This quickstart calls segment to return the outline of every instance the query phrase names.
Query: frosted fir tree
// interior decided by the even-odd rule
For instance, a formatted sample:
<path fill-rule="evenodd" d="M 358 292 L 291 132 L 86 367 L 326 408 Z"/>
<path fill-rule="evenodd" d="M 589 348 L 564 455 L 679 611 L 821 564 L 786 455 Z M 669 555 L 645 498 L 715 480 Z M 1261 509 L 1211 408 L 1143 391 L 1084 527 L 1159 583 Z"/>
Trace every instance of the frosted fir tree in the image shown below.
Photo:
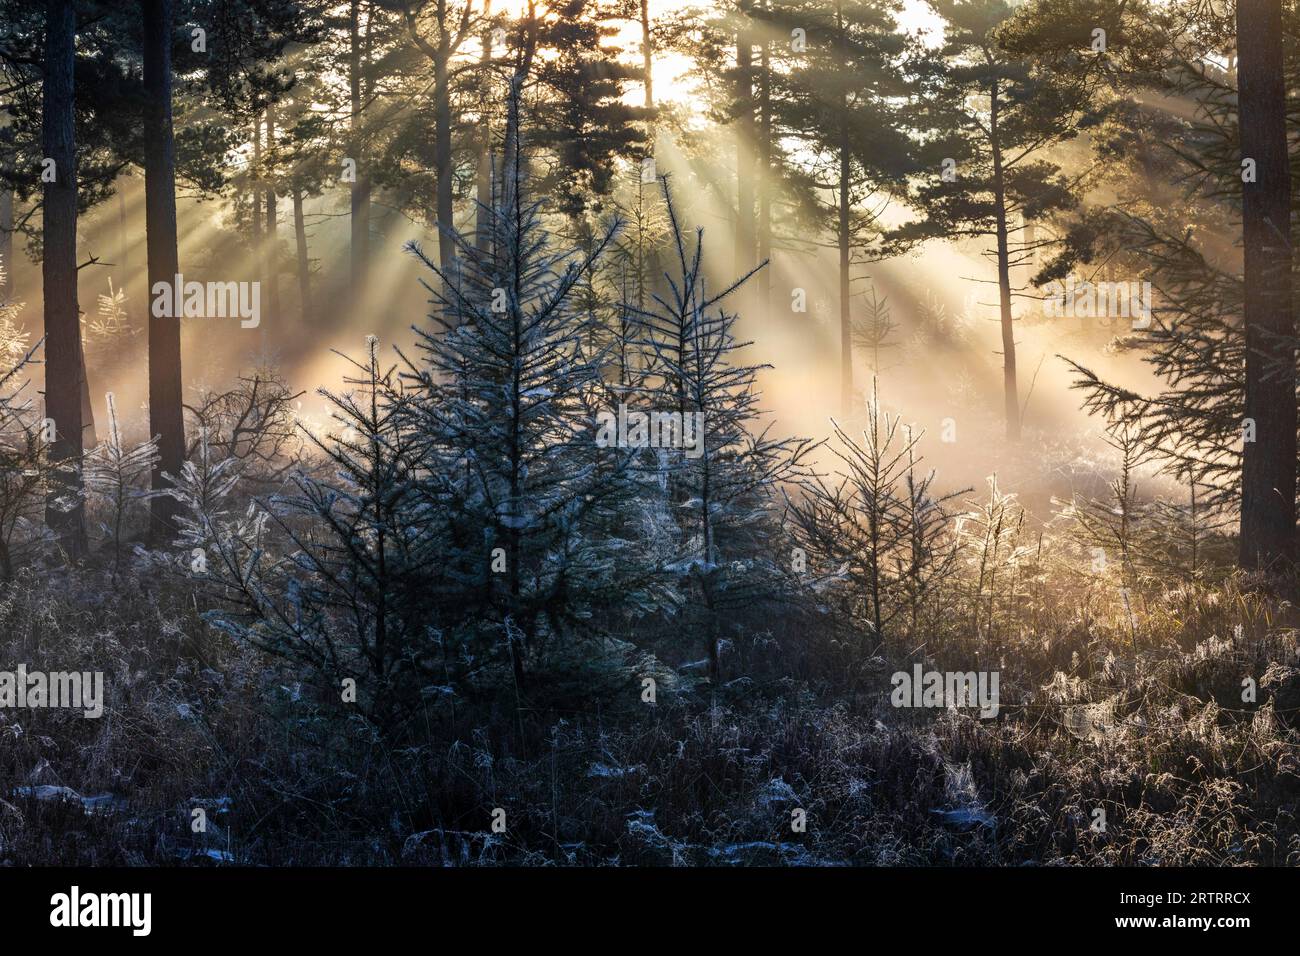
<path fill-rule="evenodd" d="M 170 485 L 166 493 L 177 499 L 181 507 L 175 519 L 178 535 L 173 544 L 180 552 L 138 552 L 168 568 L 177 563 L 195 577 L 219 584 L 228 583 L 234 586 L 249 586 L 255 579 L 263 552 L 262 535 L 266 513 L 250 503 L 244 521 L 231 515 L 235 504 L 232 495 L 240 478 L 237 459 L 216 455 L 205 433 L 201 433 L 195 453 L 184 462 L 178 475 L 163 473 Z"/>
<path fill-rule="evenodd" d="M 1142 554 L 1145 562 L 1154 574 L 1197 580 L 1216 569 L 1230 566 L 1234 557 L 1232 536 L 1236 517 L 1232 512 L 1206 505 L 1207 493 L 1193 475 L 1186 475 L 1186 498 L 1176 499 L 1158 498 L 1150 502 L 1146 545 Z"/>
<path fill-rule="evenodd" d="M 353 677 L 359 686 L 358 702 L 383 726 L 400 722 L 419 705 L 418 689 L 444 676 L 439 649 L 431 634 L 440 616 L 435 600 L 443 541 L 439 516 L 421 509 L 416 495 L 417 439 L 405 425 L 405 399 L 395 365 L 380 365 L 378 339 L 369 336 L 364 363 L 349 359 L 354 371 L 344 379 L 350 390 L 340 395 L 320 388 L 341 428 L 337 435 L 313 439 L 333 474 L 322 479 L 296 474 L 297 495 L 277 499 L 277 524 L 296 544 L 289 593 L 300 624 L 280 634 L 280 641 L 307 663 L 327 671 L 332 682 Z M 299 516 L 306 530 L 297 531 Z"/>
<path fill-rule="evenodd" d="M 89 453 L 83 466 L 84 484 L 88 496 L 99 505 L 104 515 L 101 528 L 112 547 L 114 578 L 120 573 L 123 531 L 132 505 L 150 499 L 154 493 L 148 489 L 148 478 L 159 457 L 157 443 L 152 439 L 130 447 L 124 443 L 120 428 L 113 393 L 106 395 L 108 411 L 109 437 Z"/>
<path fill-rule="evenodd" d="M 617 224 L 603 230 L 588 254 L 554 247 L 543 219 L 543 203 L 529 194 L 525 151 L 518 146 L 518 93 L 510 98 L 504 161 L 493 207 L 482 210 L 489 241 L 475 245 L 449 233 L 458 248 L 454 271 L 446 271 L 413 244 L 408 247 L 439 279 L 426 284 L 436 307 L 429 327 L 417 328 L 419 356 L 409 361 L 409 425 L 422 436 L 422 489 L 428 507 L 446 512 L 450 544 L 438 562 L 460 589 L 460 615 L 450 629 L 462 652 L 493 662 L 507 659 L 516 691 L 525 689 L 530 669 L 542 670 L 563 654 L 583 658 L 612 651 L 596 622 L 609 616 L 649 612 L 664 596 L 637 542 L 617 529 L 637 507 L 629 477 L 634 451 L 597 445 L 597 416 L 618 403 L 600 377 L 610 355 L 577 291 L 615 236 Z"/>
<path fill-rule="evenodd" d="M 421 706 L 420 690 L 446 677 L 436 632 L 440 612 L 436 600 L 442 546 L 437 517 L 421 510 L 413 494 L 416 458 L 401 406 L 404 400 L 394 367 L 380 366 L 377 339 L 369 337 L 364 361 L 348 359 L 354 369 L 343 381 L 351 388 L 341 393 L 320 389 L 340 427 L 332 434 L 310 437 L 325 464 L 320 477 L 298 472 L 293 476 L 294 492 L 250 503 L 241 515 L 229 508 L 244 460 L 232 455 L 217 459 L 205 434 L 174 491 L 185 507 L 179 544 L 196 578 L 206 583 L 218 605 L 208 620 L 249 645 L 309 669 L 318 681 L 383 729 L 396 729 Z"/>
<path fill-rule="evenodd" d="M 94 340 L 100 341 L 117 338 L 131 332 L 127 307 L 127 295 L 122 287 L 114 287 L 111 277 L 108 278 L 108 294 L 100 293 L 97 297 L 97 307 L 95 316 L 82 316 L 83 331 Z"/>
<path fill-rule="evenodd" d="M 22 307 L 21 303 L 8 300 L 7 296 L 0 295 L 0 373 L 8 373 L 23 361 L 28 352 L 28 333 L 22 329 L 19 317 Z M 6 290 L 10 287 L 7 279 L 6 264 L 0 256 L 0 290 Z M 23 380 L 21 376 L 7 376 L 11 388 L 17 387 Z"/>
<path fill-rule="evenodd" d="M 1113 560 L 1122 588 L 1136 587 L 1143 551 L 1142 544 L 1150 508 L 1138 495 L 1137 471 L 1153 458 L 1154 454 L 1145 444 L 1137 426 L 1131 419 L 1121 417 L 1107 426 L 1106 443 L 1116 453 L 1117 474 L 1107 485 L 1107 493 L 1102 499 L 1076 494 L 1064 507 L 1063 514 L 1074 521 L 1078 541 L 1094 554 L 1095 571 L 1102 572 Z"/>
<path fill-rule="evenodd" d="M 636 315 L 646 309 L 655 288 L 661 285 L 662 257 L 669 235 L 669 221 L 663 208 L 660 186 L 654 174 L 654 159 L 647 156 L 642 162 L 631 166 L 619 193 L 618 209 L 626 224 L 617 237 L 613 251 L 606 264 L 612 282 L 618 286 L 621 294 L 607 332 L 613 355 L 612 369 L 606 372 L 606 378 L 633 393 L 644 381 L 643 355 L 637 344 L 639 326 Z"/>
<path fill-rule="evenodd" d="M 43 340 L 11 362 L 7 359 L 0 371 L 0 580 L 10 581 L 28 551 L 38 548 L 52 539 L 43 523 L 45 498 L 50 486 L 51 471 L 49 466 L 47 434 L 33 402 L 24 392 L 28 383 L 25 376 L 28 366 L 36 362 L 35 355 Z"/>
<path fill-rule="evenodd" d="M 663 293 L 653 293 L 651 308 L 635 311 L 641 332 L 637 343 L 648 353 L 649 389 L 646 396 L 654 411 L 679 416 L 684 428 L 680 447 L 663 449 L 665 477 L 679 526 L 679 557 L 672 567 L 682 587 L 697 597 L 702 610 L 709 675 L 715 685 L 721 678 L 721 625 L 729 610 L 747 608 L 781 594 L 784 576 L 776 565 L 770 547 L 775 527 L 772 508 L 781 483 L 805 476 L 809 441 L 770 437 L 771 423 L 762 424 L 755 379 L 762 366 L 744 364 L 739 353 L 748 343 L 737 340 L 735 329 L 738 316 L 722 307 L 723 300 L 743 284 L 753 271 L 715 294 L 708 293 L 703 265 L 703 230 L 697 229 L 692 243 L 684 236 L 666 177 L 660 177 L 674 262 Z M 700 430 L 689 443 L 684 431 L 688 422 L 699 422 Z"/>
<path fill-rule="evenodd" d="M 808 555 L 814 588 L 838 598 L 848 617 L 863 621 L 866 631 L 883 643 L 897 617 L 905 615 L 914 631 L 924 603 L 937 586 L 956 572 L 957 555 L 953 530 L 945 506 L 959 493 L 942 496 L 931 491 L 934 472 L 920 472 L 916 449 L 921 437 L 883 408 L 874 379 L 860 442 L 832 420 L 836 440 L 831 449 L 838 460 L 834 477 L 819 475 L 803 484 L 799 494 L 786 501 L 793 536 Z"/>

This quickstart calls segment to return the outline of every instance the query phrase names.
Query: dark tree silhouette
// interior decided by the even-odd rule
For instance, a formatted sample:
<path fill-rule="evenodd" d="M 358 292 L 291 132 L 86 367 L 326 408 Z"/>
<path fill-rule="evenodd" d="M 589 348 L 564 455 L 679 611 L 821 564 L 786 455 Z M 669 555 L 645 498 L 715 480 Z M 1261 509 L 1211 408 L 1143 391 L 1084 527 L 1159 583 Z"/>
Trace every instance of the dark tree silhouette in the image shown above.
<path fill-rule="evenodd" d="M 457 10 L 452 10 L 447 0 L 434 0 L 431 15 L 435 38 L 431 43 L 422 33 L 418 18 L 422 4 L 415 8 L 407 7 L 405 13 L 409 34 L 414 44 L 431 62 L 434 72 L 433 100 L 434 110 L 434 160 L 437 189 L 436 208 L 437 221 L 441 231 L 439 241 L 439 260 L 442 270 L 450 270 L 454 256 L 454 245 L 449 232 L 454 229 L 452 128 L 451 87 L 456 74 L 470 69 L 469 65 L 453 70 L 453 61 L 463 43 L 473 35 L 473 3 L 467 2 Z"/>
<path fill-rule="evenodd" d="M 7 298 L 13 299 L 12 291 L 14 286 L 12 257 L 14 224 L 13 209 L 14 190 L 8 182 L 0 182 L 0 263 L 7 272 L 7 277 L 2 288 Z M 11 165 L 10 153 L 12 149 L 13 134 L 11 126 L 0 129 L 0 169 L 8 170 Z"/>
<path fill-rule="evenodd" d="M 363 107 L 367 84 L 363 75 L 368 65 L 363 47 L 364 41 L 360 25 L 360 0 L 352 0 L 349 9 L 348 25 L 349 29 L 348 70 L 351 142 L 349 156 L 357 162 L 356 179 L 351 188 L 350 207 L 350 235 L 351 277 L 354 296 L 358 294 L 364 285 L 369 255 L 370 231 L 371 178 L 361 168 Z"/>
<path fill-rule="evenodd" d="M 1294 555 L 1297 428 L 1295 349 L 1291 299 L 1290 180 L 1286 130 L 1286 109 L 1280 0 L 1239 0 L 1237 14 L 1240 139 L 1243 159 L 1254 159 L 1257 176 L 1243 184 L 1244 312 L 1246 343 L 1245 366 L 1245 416 L 1256 424 L 1255 440 L 1244 443 L 1240 537 L 1240 563 L 1245 568 L 1268 567 L 1291 559 Z"/>
<path fill-rule="evenodd" d="M 1004 0 L 936 0 L 932 5 L 946 22 L 945 42 L 931 69 L 924 69 L 915 123 L 922 134 L 918 155 L 922 167 L 930 171 L 912 199 L 923 220 L 905 225 L 893 235 L 899 240 L 974 238 L 993 242 L 984 254 L 996 267 L 1003 365 L 1004 409 L 1008 441 L 1020 439 L 1022 408 L 1018 381 L 1012 275 L 1031 260 L 1033 249 L 1013 236 L 1017 218 L 1033 223 L 1077 208 L 1083 190 L 1057 163 L 1059 147 L 1096 122 L 1103 110 L 1095 95 L 1099 80 L 1095 55 L 1079 52 L 1077 39 L 1059 50 L 1049 44 L 1041 55 L 1016 30 L 1051 39 L 1073 36 L 1070 18 L 1041 11 L 1037 22 Z M 1024 52 L 1007 45 L 1009 41 L 1020 41 Z"/>
<path fill-rule="evenodd" d="M 84 555 L 86 542 L 79 470 L 82 451 L 81 346 L 77 291 L 76 239 L 78 211 L 75 129 L 74 61 L 76 18 L 73 0 L 48 0 L 46 7 L 46 40 L 43 95 L 43 147 L 46 163 L 54 164 L 44 186 L 44 249 L 42 269 L 46 358 L 45 392 L 46 416 L 54 421 L 55 434 L 51 456 L 57 464 L 56 480 L 47 507 L 46 523 L 59 534 L 63 546 L 74 559 Z"/>
<path fill-rule="evenodd" d="M 173 137 L 171 45 L 174 22 L 174 0 L 142 0 L 144 39 L 143 55 L 144 105 L 144 151 L 148 276 L 151 293 L 156 282 L 173 283 L 179 271 L 175 193 L 175 154 Z M 184 428 L 182 404 L 180 319 L 153 316 L 151 308 L 149 323 L 149 404 L 151 433 L 158 436 L 159 458 L 152 471 L 152 486 L 156 491 L 168 486 L 163 474 L 179 475 L 185 455 Z M 156 537 L 164 534 L 178 506 L 174 499 L 164 494 L 151 499 L 152 531 Z"/>
<path fill-rule="evenodd" d="M 771 105 L 778 139 L 788 138 L 804 147 L 795 160 L 818 187 L 817 208 L 834 219 L 838 268 L 841 410 L 847 416 L 853 404 L 852 324 L 852 266 L 877 255 L 869 247 L 880 228 L 877 221 L 883 206 L 881 197 L 899 188 L 911 166 L 910 143 L 902 130 L 903 104 L 912 93 L 902 67 L 908 44 L 896 31 L 893 7 L 880 0 L 837 0 L 832 5 L 804 0 L 784 4 L 769 14 L 781 33 L 796 28 L 807 30 L 807 51 L 792 55 L 791 67 Z"/>
<path fill-rule="evenodd" d="M 756 133 L 753 62 L 753 37 L 750 20 L 750 0 L 740 0 L 736 30 L 735 153 L 737 188 L 737 215 L 734 242 L 733 272 L 738 275 L 748 274 L 757 264 L 755 260 L 755 175 L 756 171 L 755 156 Z M 744 290 L 740 292 L 742 313 L 748 296 Z"/>

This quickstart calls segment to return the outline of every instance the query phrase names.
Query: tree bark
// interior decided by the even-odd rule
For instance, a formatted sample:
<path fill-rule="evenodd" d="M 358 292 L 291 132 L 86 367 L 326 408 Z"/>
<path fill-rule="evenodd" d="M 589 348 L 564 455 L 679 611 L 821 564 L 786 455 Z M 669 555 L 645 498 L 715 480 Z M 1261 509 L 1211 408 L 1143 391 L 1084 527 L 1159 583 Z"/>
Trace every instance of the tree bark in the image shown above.
<path fill-rule="evenodd" d="M 484 16 L 481 38 L 482 46 L 479 77 L 480 89 L 480 108 L 476 187 L 475 249 L 484 254 L 490 250 L 489 213 L 492 201 L 492 141 L 490 115 L 491 93 L 491 63 L 493 55 L 492 30 L 490 18 L 491 0 L 485 0 Z"/>
<path fill-rule="evenodd" d="M 1296 356 L 1291 298 L 1292 245 L 1290 231 L 1291 186 L 1287 147 L 1285 94 L 1280 0 L 1237 0 L 1239 119 L 1242 157 L 1255 160 L 1256 181 L 1243 183 L 1243 228 L 1245 360 L 1245 418 L 1255 421 L 1254 441 L 1244 441 L 1239 563 L 1246 569 L 1279 569 L 1294 561 L 1297 437 Z"/>
<path fill-rule="evenodd" d="M 753 48 L 751 34 L 743 20 L 737 31 L 736 60 L 736 142 L 737 216 L 735 239 L 734 270 L 738 279 L 753 268 L 755 251 L 754 184 L 755 107 L 753 93 Z M 739 291 L 740 311 L 744 311 L 749 298 L 744 287 Z M 740 15 L 747 19 L 749 6 L 748 0 L 741 0 Z"/>
<path fill-rule="evenodd" d="M 850 176 L 849 133 L 847 116 L 849 108 L 847 91 L 840 104 L 842 118 L 839 130 L 838 220 L 837 231 L 839 258 L 839 290 L 841 349 L 841 413 L 847 417 L 852 407 L 853 391 L 851 296 L 851 283 Z M 841 45 L 845 42 L 842 4 L 836 0 L 836 26 Z"/>
<path fill-rule="evenodd" d="M 13 227 L 13 189 L 0 182 L 0 262 L 6 274 L 6 278 L 0 282 L 0 301 L 12 300 L 14 296 Z M 11 125 L 0 129 L 0 168 L 11 171 L 12 165 L 13 131 Z"/>
<path fill-rule="evenodd" d="M 310 264 L 308 244 L 305 227 L 304 202 L 301 188 L 295 186 L 292 194 L 297 267 L 300 297 L 300 309 L 303 322 L 308 322 L 313 313 L 310 273 Z"/>
<path fill-rule="evenodd" d="M 251 221 L 253 250 L 255 257 L 261 249 L 263 234 L 263 216 L 262 196 L 259 188 L 262 168 L 262 118 L 260 114 L 254 119 L 252 144 L 253 156 L 253 174 L 251 186 L 251 195 L 252 217 Z"/>
<path fill-rule="evenodd" d="M 436 13 L 440 27 L 436 58 L 434 62 L 435 84 L 434 94 L 435 136 L 436 198 L 439 233 L 439 261 L 445 275 L 450 275 L 456 252 L 453 238 L 454 230 L 452 147 L 451 127 L 452 123 L 449 82 L 450 52 L 450 37 L 448 32 L 446 0 L 437 0 Z"/>
<path fill-rule="evenodd" d="M 81 446 L 83 450 L 93 449 L 98 443 L 88 379 L 88 373 L 86 364 L 84 348 L 79 341 L 80 362 L 79 373 L 79 391 L 82 414 L 82 435 Z"/>
<path fill-rule="evenodd" d="M 644 73 L 644 107 L 647 113 L 647 145 L 643 159 L 650 159 L 655 178 L 646 183 L 644 166 L 638 178 L 638 198 L 643 207 L 657 202 L 659 172 L 656 163 L 658 129 L 653 81 L 654 49 L 654 36 L 647 0 L 640 0 L 640 18 L 642 65 Z M 637 277 L 637 303 L 639 310 L 644 308 L 647 295 L 652 295 L 662 287 L 663 268 L 659 243 L 651 241 L 647 250 L 643 230 L 638 230 Z M 650 193 L 648 200 L 645 195 L 647 188 Z"/>
<path fill-rule="evenodd" d="M 648 111 L 654 109 L 653 74 L 653 52 L 651 24 L 648 7 L 648 0 L 640 0 L 641 50 L 642 54 L 644 77 L 644 105 Z"/>
<path fill-rule="evenodd" d="M 434 13 L 438 35 L 435 43 L 429 43 L 419 33 L 415 13 L 408 8 L 406 15 L 408 32 L 415 45 L 432 62 L 434 73 L 433 99 L 434 109 L 434 160 L 436 183 L 436 217 L 439 234 L 439 265 L 444 275 L 449 276 L 456 256 L 456 246 L 453 195 L 452 116 L 450 82 L 452 57 L 464 33 L 459 31 L 453 45 L 447 0 L 436 0 Z M 458 30 L 463 31 L 468 23 L 468 8 Z"/>
<path fill-rule="evenodd" d="M 1000 323 L 1004 362 L 1004 402 L 1007 440 L 1014 442 L 1019 441 L 1021 434 L 1021 420 L 1018 391 L 1015 342 L 1011 298 L 1006 198 L 1001 149 L 998 137 L 999 103 L 998 82 L 994 79 L 991 92 L 990 124 L 989 131 L 993 169 L 997 268 L 999 291 Z"/>
<path fill-rule="evenodd" d="M 265 273 L 268 284 L 268 304 L 269 316 L 273 322 L 280 318 L 280 303 L 278 243 L 277 231 L 278 221 L 277 204 L 278 200 L 274 177 L 276 147 L 274 109 L 268 106 L 266 117 L 266 144 L 268 168 L 267 189 L 265 194 L 266 210 L 266 241 L 264 251 Z"/>
<path fill-rule="evenodd" d="M 360 27 L 360 0 L 351 0 L 349 19 L 350 36 L 349 53 L 350 131 L 351 135 L 350 158 L 356 162 L 356 180 L 351 186 L 350 211 L 350 254 L 352 294 L 358 297 L 365 285 L 370 243 L 370 200 L 371 186 L 369 177 L 365 174 L 362 154 L 362 71 L 363 63 Z"/>
<path fill-rule="evenodd" d="M 158 282 L 170 290 L 179 271 L 175 193 L 175 159 L 173 133 L 171 48 L 174 30 L 174 0 L 141 0 L 144 36 L 143 76 L 145 92 L 144 115 L 145 200 L 149 291 L 152 296 Z M 159 460 L 152 472 L 152 488 L 160 492 L 171 486 L 163 474 L 179 475 L 185 455 L 184 426 L 182 405 L 180 317 L 158 317 L 149 309 L 149 408 L 151 433 L 158 437 Z M 170 534 L 179 503 L 168 494 L 151 498 L 151 537 L 158 543 Z"/>
<path fill-rule="evenodd" d="M 46 510 L 46 524 L 57 533 L 68 556 L 75 561 L 85 555 L 86 545 L 80 469 L 82 452 L 82 355 L 78 304 L 76 246 L 78 188 L 75 147 L 75 10 L 73 0 L 47 0 L 42 117 L 43 159 L 53 161 L 53 180 L 43 184 L 43 256 L 42 267 L 45 343 L 45 415 L 54 422 L 54 439 L 50 454 L 56 478 Z"/>
<path fill-rule="evenodd" d="M 851 296 L 851 242 L 849 216 L 850 197 L 849 193 L 850 163 L 847 140 L 847 129 L 842 126 L 839 154 L 838 209 L 837 235 L 839 259 L 839 290 L 841 349 L 841 413 L 847 417 L 851 411 L 853 394 Z"/>
<path fill-rule="evenodd" d="M 766 323 L 771 320 L 772 248 L 772 162 L 773 158 L 770 43 L 765 34 L 760 50 L 759 85 L 759 170 L 756 180 L 758 192 L 758 238 L 757 261 L 770 263 L 758 273 L 758 308 Z"/>
<path fill-rule="evenodd" d="M 125 292 L 127 296 L 127 313 L 129 317 L 130 296 L 129 285 L 130 280 L 129 247 L 130 239 L 127 227 L 127 216 L 123 182 L 120 178 L 116 185 L 118 242 L 119 248 L 117 267 L 118 271 L 117 290 Z"/>

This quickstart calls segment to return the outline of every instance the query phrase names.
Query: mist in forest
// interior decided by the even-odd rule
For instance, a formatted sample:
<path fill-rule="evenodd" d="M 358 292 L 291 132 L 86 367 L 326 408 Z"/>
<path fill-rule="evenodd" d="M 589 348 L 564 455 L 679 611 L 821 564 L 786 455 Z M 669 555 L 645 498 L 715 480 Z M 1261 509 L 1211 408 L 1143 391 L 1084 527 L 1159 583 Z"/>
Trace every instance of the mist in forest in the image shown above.
<path fill-rule="evenodd" d="M 749 294 L 738 328 L 751 345 L 749 360 L 773 367 L 760 375 L 766 408 L 783 434 L 825 437 L 831 416 L 848 422 L 860 415 L 874 379 L 881 399 L 927 435 L 924 453 L 951 489 L 969 486 L 1016 465 L 998 440 L 1002 381 L 997 274 L 985 241 L 930 239 L 893 258 L 854 248 L 848 313 L 854 327 L 870 321 L 869 295 L 884 303 L 889 330 L 877 349 L 859 343 L 853 350 L 854 401 L 848 410 L 840 404 L 841 320 L 834 232 L 811 205 L 836 201 L 829 187 L 811 188 L 767 255 L 764 302 Z M 234 129 L 220 160 L 228 183 L 218 191 L 178 188 L 178 252 L 186 280 L 263 282 L 265 321 L 250 329 L 216 318 L 187 318 L 181 327 L 186 398 L 221 390 L 247 369 L 274 365 L 302 395 L 295 406 L 310 428 L 327 428 L 327 407 L 314 389 L 340 385 L 346 364 L 332 351 L 355 352 L 368 334 L 388 345 L 406 346 L 430 309 L 420 264 L 402 249 L 411 240 L 438 249 L 439 229 L 427 209 L 401 207 L 401 200 L 371 195 L 369 266 L 361 286 L 352 286 L 349 257 L 351 183 L 325 174 L 301 203 L 311 299 L 305 309 L 298 274 L 294 199 L 277 193 L 277 235 L 249 242 L 258 232 L 245 188 L 257 179 L 294 178 L 294 160 L 272 160 L 275 149 L 320 150 L 298 164 L 327 165 L 329 142 L 279 144 L 293 132 L 266 132 L 265 116 L 256 117 L 256 144 L 246 129 Z M 724 287 L 757 262 L 736 263 L 736 149 L 751 163 L 759 161 L 758 142 L 738 144 L 734 124 L 718 116 L 715 64 L 689 56 L 691 31 L 726 12 L 684 3 L 650 3 L 647 13 L 665 21 L 673 39 L 654 62 L 655 107 L 671 119 L 653 132 L 657 173 L 670 175 L 690 227 L 704 229 L 710 280 Z M 1106 446 L 1101 431 L 1080 406 L 1063 354 L 1128 387 L 1149 389 L 1154 381 L 1138 355 L 1113 347 L 1127 332 L 1126 317 L 1099 315 L 1050 319 L 1032 279 L 1048 253 L 1033 249 L 1017 255 L 1016 338 L 1026 381 L 1019 399 L 1039 441 L 1057 446 L 1055 464 L 1069 472 L 1044 481 L 1039 491 L 1053 494 L 1098 480 L 1089 470 Z M 113 194 L 79 220 L 79 244 L 90 261 L 78 274 L 78 300 L 86 322 L 121 326 L 120 340 L 104 346 L 103 361 L 88 370 L 90 404 L 98 424 L 107 416 L 106 393 L 113 393 L 126 430 L 146 438 L 147 389 L 139 373 L 150 294 L 146 269 L 144 184 L 138 170 L 127 169 L 107 186 Z M 40 335 L 40 270 L 18 239 L 7 299 L 21 303 L 18 325 L 30 342 Z M 639 23 L 604 13 L 596 57 L 634 64 L 641 52 Z M 640 156 L 610 156 L 615 186 L 588 213 L 607 222 L 626 212 L 627 184 L 640 176 Z M 944 20 L 922 3 L 898 7 L 896 26 L 930 50 L 942 43 Z M 320 78 L 327 88 L 297 107 L 325 123 L 341 121 L 329 104 L 347 97 L 347 76 L 338 71 Z M 916 216 L 882 189 L 861 203 L 890 226 Z M 779 145 L 802 175 L 825 178 L 824 160 L 791 138 Z M 646 86 L 632 70 L 610 91 L 625 105 L 644 103 Z M 312 65 L 307 53 L 289 44 L 276 64 L 292 80 Z M 1075 177 L 1094 159 L 1086 144 L 1075 143 L 1064 174 Z M 755 30 L 757 43 L 788 48 L 791 40 L 774 25 Z M 753 202 L 789 202 L 777 186 L 759 183 Z M 458 228 L 469 229 L 476 198 L 457 200 Z M 278 271 L 279 313 L 268 311 L 271 263 Z M 962 440 L 938 441 L 947 419 L 961 422 Z M 384 112 L 383 124 L 416 123 L 401 108 Z M 414 89 L 419 71 L 393 78 L 395 90 Z M 1088 197 L 1099 206 L 1113 200 L 1099 184 Z M 1027 247 L 1035 241 L 1020 220 L 1015 241 Z M 520 17 L 525 11 L 506 6 L 497 13 Z"/>
<path fill-rule="evenodd" d="M 1300 653 L 1295 637 L 1297 448 L 1294 220 L 1298 7 L 1268 0 L 1209 6 L 1177 0 L 505 0 L 0 0 L 0 736 L 0 864 L 1155 866 L 1294 865 Z"/>

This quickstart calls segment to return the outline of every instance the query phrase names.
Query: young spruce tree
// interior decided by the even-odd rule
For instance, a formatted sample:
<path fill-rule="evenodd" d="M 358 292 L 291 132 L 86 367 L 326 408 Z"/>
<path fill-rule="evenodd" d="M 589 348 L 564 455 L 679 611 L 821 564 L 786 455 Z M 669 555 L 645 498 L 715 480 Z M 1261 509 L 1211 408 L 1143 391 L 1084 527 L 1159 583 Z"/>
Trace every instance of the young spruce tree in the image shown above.
<path fill-rule="evenodd" d="M 694 435 L 699 446 L 668 450 L 667 486 L 678 517 L 682 554 L 671 568 L 680 579 L 679 586 L 698 599 L 702 612 L 710 681 L 717 685 L 721 678 L 721 623 L 730 614 L 780 593 L 778 572 L 767 544 L 773 538 L 773 504 L 781 483 L 802 478 L 811 443 L 802 439 L 769 437 L 770 423 L 760 429 L 756 376 L 762 367 L 737 362 L 739 350 L 750 344 L 736 339 L 737 315 L 726 311 L 720 303 L 754 273 L 713 294 L 707 290 L 703 262 L 703 232 L 697 229 L 694 244 L 684 237 L 666 178 L 661 178 L 675 261 L 664 295 L 654 294 L 651 308 L 637 311 L 641 347 L 647 351 L 650 383 L 647 394 L 655 411 L 681 414 L 682 421 L 702 421 L 702 433 Z"/>
<path fill-rule="evenodd" d="M 518 80 L 510 100 L 502 171 L 493 206 L 483 211 L 489 241 L 475 243 L 453 234 L 458 256 L 449 272 L 413 244 L 408 247 L 439 279 L 426 284 L 436 305 L 429 328 L 417 328 L 419 357 L 408 361 L 408 426 L 419 436 L 421 465 L 419 492 L 427 506 L 445 512 L 450 541 L 439 561 L 459 590 L 458 615 L 449 627 L 481 655 L 508 657 L 516 693 L 523 694 L 531 671 L 557 659 L 611 647 L 596 623 L 614 615 L 651 610 L 655 589 L 635 542 L 612 531 L 634 505 L 629 478 L 633 451 L 597 446 L 596 415 L 612 401 L 599 372 L 611 362 L 593 313 L 579 301 L 580 283 L 616 236 L 618 223 L 604 229 L 587 254 L 555 249 L 543 218 L 543 202 L 529 195 L 527 152 L 520 146 Z"/>

